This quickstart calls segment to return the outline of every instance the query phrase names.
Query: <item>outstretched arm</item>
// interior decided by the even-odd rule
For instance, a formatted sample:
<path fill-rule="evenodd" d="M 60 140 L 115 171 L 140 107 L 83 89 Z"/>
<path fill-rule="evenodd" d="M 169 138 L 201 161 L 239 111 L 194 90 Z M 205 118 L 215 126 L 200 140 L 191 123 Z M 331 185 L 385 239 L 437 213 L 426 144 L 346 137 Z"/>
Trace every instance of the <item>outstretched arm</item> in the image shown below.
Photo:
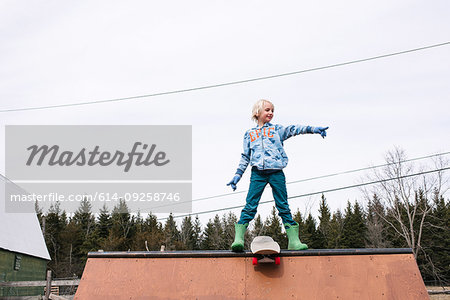
<path fill-rule="evenodd" d="M 326 130 L 330 127 L 316 127 L 312 126 L 296 125 L 290 125 L 285 127 L 277 125 L 278 126 L 280 126 L 276 129 L 279 131 L 280 136 L 282 140 L 283 141 L 293 136 L 301 134 L 308 134 L 319 133 L 324 138 L 326 135 Z"/>

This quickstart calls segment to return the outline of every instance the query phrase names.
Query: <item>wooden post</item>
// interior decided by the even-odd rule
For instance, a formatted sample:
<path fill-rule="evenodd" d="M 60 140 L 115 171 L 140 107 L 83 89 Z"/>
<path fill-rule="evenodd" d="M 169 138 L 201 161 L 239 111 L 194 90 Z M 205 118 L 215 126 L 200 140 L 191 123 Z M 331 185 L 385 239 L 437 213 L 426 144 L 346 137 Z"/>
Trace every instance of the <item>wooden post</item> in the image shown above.
<path fill-rule="evenodd" d="M 46 288 L 44 299 L 47 300 L 49 300 L 49 298 L 51 290 L 51 280 L 52 272 L 51 270 L 47 270 Z"/>

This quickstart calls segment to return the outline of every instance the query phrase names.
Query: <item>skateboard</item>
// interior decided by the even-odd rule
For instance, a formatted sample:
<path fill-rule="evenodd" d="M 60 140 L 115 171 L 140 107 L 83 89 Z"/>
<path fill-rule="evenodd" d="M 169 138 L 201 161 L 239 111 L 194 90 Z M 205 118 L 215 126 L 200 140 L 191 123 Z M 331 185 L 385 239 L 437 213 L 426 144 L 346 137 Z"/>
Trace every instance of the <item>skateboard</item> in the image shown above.
<path fill-rule="evenodd" d="M 253 239 L 250 247 L 253 254 L 252 264 L 257 265 L 260 263 L 275 263 L 275 265 L 280 265 L 281 262 L 279 254 L 280 252 L 280 248 L 279 244 L 274 241 L 271 237 L 265 236 L 258 236 Z"/>

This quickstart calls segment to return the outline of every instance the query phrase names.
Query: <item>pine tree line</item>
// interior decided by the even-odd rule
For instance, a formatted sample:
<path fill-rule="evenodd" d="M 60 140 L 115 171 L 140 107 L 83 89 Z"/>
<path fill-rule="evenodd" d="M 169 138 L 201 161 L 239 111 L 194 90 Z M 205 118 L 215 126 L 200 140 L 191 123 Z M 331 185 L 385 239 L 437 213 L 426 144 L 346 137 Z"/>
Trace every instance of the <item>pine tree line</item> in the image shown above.
<path fill-rule="evenodd" d="M 217 215 L 203 226 L 197 217 L 190 216 L 183 218 L 178 225 L 171 214 L 163 225 L 154 214 L 143 215 L 130 213 L 125 201 L 121 201 L 110 212 L 104 207 L 96 217 L 92 212 L 90 203 L 85 199 L 74 214 L 69 217 L 66 212 L 61 211 L 57 203 L 45 214 L 37 207 L 38 216 L 40 220 L 46 243 L 52 259 L 49 266 L 57 277 L 81 276 L 89 251 L 97 251 L 101 249 L 105 251 L 159 251 L 163 245 L 165 251 L 180 250 L 218 250 L 229 249 L 234 237 L 234 225 L 237 221 L 237 216 L 231 212 L 221 216 Z M 364 209 L 357 201 L 353 203 L 348 202 L 344 212 L 338 210 L 332 213 L 329 208 L 325 196 L 321 198 L 317 220 L 310 214 L 304 216 L 298 211 L 293 213 L 294 220 L 300 224 L 300 239 L 312 249 L 412 247 L 402 234 L 401 224 L 395 219 L 398 213 L 406 219 L 411 208 L 398 201 L 394 208 L 386 206 L 375 193 Z M 436 193 L 434 199 L 428 200 L 420 190 L 416 192 L 414 205 L 430 209 L 423 219 L 424 214 L 419 211 L 414 215 L 414 223 L 421 222 L 425 226 L 413 228 L 422 236 L 416 258 L 424 280 L 433 280 L 448 284 L 450 271 L 450 254 L 448 249 L 450 244 L 450 203 Z M 264 221 L 258 214 L 247 231 L 245 241 L 247 250 L 253 237 L 260 235 L 270 236 L 279 243 L 282 249 L 287 249 L 287 239 L 281 221 L 274 206 L 270 214 Z"/>

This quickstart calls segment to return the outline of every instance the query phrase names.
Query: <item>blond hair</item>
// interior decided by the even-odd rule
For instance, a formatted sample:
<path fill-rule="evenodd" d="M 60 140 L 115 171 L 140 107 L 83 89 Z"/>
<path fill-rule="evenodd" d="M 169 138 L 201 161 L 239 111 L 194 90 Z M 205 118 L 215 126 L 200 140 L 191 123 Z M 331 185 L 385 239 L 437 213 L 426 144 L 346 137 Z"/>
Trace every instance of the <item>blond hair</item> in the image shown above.
<path fill-rule="evenodd" d="M 258 122 L 258 115 L 262 112 L 264 108 L 264 104 L 267 103 L 271 104 L 274 107 L 273 103 L 268 100 L 264 99 L 260 99 L 253 105 L 252 112 L 252 120 L 255 120 L 253 121 Z"/>

